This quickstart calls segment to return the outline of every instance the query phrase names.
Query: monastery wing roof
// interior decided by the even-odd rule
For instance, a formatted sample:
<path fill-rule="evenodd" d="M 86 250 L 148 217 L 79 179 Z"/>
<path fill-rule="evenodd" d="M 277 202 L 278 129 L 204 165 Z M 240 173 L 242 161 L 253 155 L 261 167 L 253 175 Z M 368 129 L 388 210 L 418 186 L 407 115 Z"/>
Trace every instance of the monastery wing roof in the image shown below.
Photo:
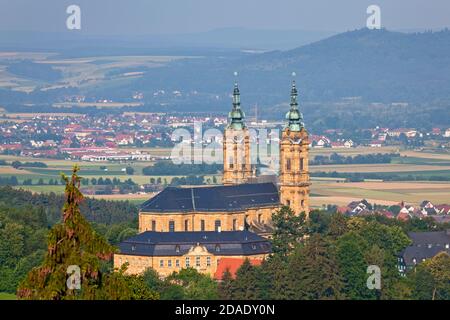
<path fill-rule="evenodd" d="M 212 212 L 244 210 L 248 208 L 279 205 L 280 201 L 278 191 L 276 187 L 273 183 L 262 183 L 258 184 L 246 184 L 227 186 L 195 187 L 186 188 L 178 187 L 168 187 L 151 199 L 147 201 L 141 206 L 141 210 L 145 212 L 196 212 L 194 211 Z"/>
<path fill-rule="evenodd" d="M 248 231 L 199 232 L 157 232 L 147 231 L 125 240 L 119 246 L 121 254 L 133 255 L 156 256 L 180 256 L 185 254 L 189 251 L 191 247 L 198 244 L 206 247 L 208 251 L 212 253 L 217 252 L 219 245 L 220 255 L 227 255 L 231 256 L 238 255 L 245 255 L 266 254 L 271 252 L 271 245 L 268 240 L 258 235 Z"/>

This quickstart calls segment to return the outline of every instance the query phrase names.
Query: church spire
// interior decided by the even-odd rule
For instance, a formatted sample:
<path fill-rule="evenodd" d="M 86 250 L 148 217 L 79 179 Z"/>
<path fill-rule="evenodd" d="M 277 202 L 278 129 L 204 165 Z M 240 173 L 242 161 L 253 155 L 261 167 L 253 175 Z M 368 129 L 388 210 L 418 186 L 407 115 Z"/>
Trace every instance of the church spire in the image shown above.
<path fill-rule="evenodd" d="M 233 97 L 233 110 L 235 109 L 239 109 L 240 107 L 240 93 L 237 81 L 236 80 L 234 84 Z"/>
<path fill-rule="evenodd" d="M 299 110 L 298 107 L 298 100 L 297 102 L 298 95 L 298 91 L 296 87 L 296 83 L 294 79 L 292 82 L 291 93 L 290 109 L 286 116 L 286 128 L 288 128 L 292 131 L 300 131 L 304 126 L 303 120 L 303 116 Z M 291 75 L 295 76 L 295 72 Z"/>
<path fill-rule="evenodd" d="M 244 117 L 245 119 L 245 113 L 241 110 L 240 105 L 240 93 L 237 81 L 235 81 L 233 93 L 233 104 L 231 112 L 229 114 L 229 119 L 230 121 L 228 127 L 233 129 L 240 130 L 245 128 Z M 235 72 L 235 76 L 237 76 L 237 72 Z"/>

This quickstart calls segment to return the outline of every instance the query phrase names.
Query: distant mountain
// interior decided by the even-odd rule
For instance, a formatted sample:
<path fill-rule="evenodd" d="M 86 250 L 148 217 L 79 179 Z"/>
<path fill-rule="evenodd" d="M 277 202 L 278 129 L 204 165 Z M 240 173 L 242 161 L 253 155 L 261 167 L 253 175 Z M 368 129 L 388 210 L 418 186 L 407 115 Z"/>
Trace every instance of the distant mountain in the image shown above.
<path fill-rule="evenodd" d="M 111 99 L 115 101 L 130 101 L 134 91 L 144 92 L 144 106 L 139 110 L 158 111 L 208 111 L 225 112 L 231 105 L 230 96 L 234 80 L 233 71 L 238 71 L 243 106 L 249 114 L 256 103 L 261 115 L 268 117 L 272 113 L 278 118 L 280 113 L 286 109 L 290 91 L 291 73 L 295 70 L 302 105 L 305 109 L 305 118 L 313 114 L 316 121 L 338 109 L 335 103 L 350 97 L 356 97 L 360 108 L 358 121 L 365 121 L 368 114 L 362 111 L 372 108 L 370 102 L 406 102 L 414 106 L 415 117 L 408 115 L 409 119 L 420 119 L 428 123 L 437 121 L 443 126 L 450 122 L 450 43 L 450 31 L 415 33 L 404 33 L 381 30 L 360 29 L 343 33 L 290 50 L 263 52 L 237 49 L 207 50 L 203 48 L 185 47 L 180 54 L 193 53 L 189 59 L 181 59 L 158 66 L 147 67 L 138 64 L 124 67 L 116 66 L 107 72 L 103 81 L 76 87 L 54 89 L 43 91 L 37 90 L 28 94 L 7 89 L 0 89 L 0 104 L 48 104 L 60 100 L 65 95 L 82 94 L 92 98 Z M 155 43 L 142 47 L 130 45 L 129 40 L 123 40 L 122 54 L 165 54 L 157 48 Z M 50 71 L 28 63 L 26 70 L 8 69 L 31 77 L 29 70 L 38 72 L 41 80 L 45 76 L 40 73 Z M 130 73 L 142 71 L 140 76 L 117 80 L 114 75 Z M 116 52 L 112 44 L 97 47 L 105 54 Z M 94 45 L 86 51 L 72 50 L 73 55 L 86 55 L 96 49 Z M 353 119 L 352 110 L 341 110 L 339 117 Z M 329 127 L 337 118 L 330 118 L 324 126 Z M 209 35 L 219 41 L 223 38 L 217 33 Z M 299 33 L 297 42 L 301 43 L 305 40 Z M 225 34 L 235 34 L 226 29 L 223 33 L 225 44 Z M 403 111 L 394 115 L 407 115 Z M 57 78 L 55 73 L 50 79 Z M 46 37 L 43 43 L 52 37 Z M 191 41 L 188 36 L 184 41 Z"/>
<path fill-rule="evenodd" d="M 362 29 L 356 31 L 340 34 L 318 42 L 292 50 L 283 52 L 274 52 L 260 55 L 247 60 L 242 65 L 243 72 L 260 72 L 260 75 L 274 73 L 280 75 L 287 75 L 292 71 L 296 71 L 305 100 L 332 100 L 352 96 L 361 96 L 364 100 L 389 102 L 396 101 L 432 101 L 436 99 L 450 99 L 450 31 L 408 34 L 383 30 L 374 30 Z"/>
<path fill-rule="evenodd" d="M 233 81 L 233 72 L 238 70 L 243 101 L 252 104 L 256 103 L 267 106 L 286 101 L 289 90 L 290 74 L 296 72 L 302 101 L 335 101 L 347 97 L 361 97 L 362 101 L 375 102 L 419 102 L 450 101 L 450 31 L 418 33 L 408 34 L 383 30 L 374 30 L 362 29 L 344 33 L 288 51 L 275 51 L 259 54 L 249 54 L 233 58 L 221 57 L 178 61 L 166 67 L 149 70 L 143 79 L 137 80 L 135 85 L 137 89 L 148 90 L 162 88 L 185 91 L 195 90 L 213 95 L 226 96 Z"/>
<path fill-rule="evenodd" d="M 311 43 L 325 38 L 335 33 L 330 31 L 298 30 L 271 30 L 239 28 L 223 28 L 203 32 L 175 34 L 160 34 L 113 36 L 94 35 L 88 34 L 83 31 L 63 32 L 29 32 L 25 31 L 7 32 L 0 32 L 0 50 L 20 50 L 55 51 L 65 55 L 70 55 L 72 51 L 77 51 L 77 55 L 115 55 L 152 54 L 152 52 L 193 49 L 197 52 L 199 48 L 206 49 L 220 49 L 224 50 L 237 49 L 261 50 L 265 51 L 277 49 L 284 50 Z"/>

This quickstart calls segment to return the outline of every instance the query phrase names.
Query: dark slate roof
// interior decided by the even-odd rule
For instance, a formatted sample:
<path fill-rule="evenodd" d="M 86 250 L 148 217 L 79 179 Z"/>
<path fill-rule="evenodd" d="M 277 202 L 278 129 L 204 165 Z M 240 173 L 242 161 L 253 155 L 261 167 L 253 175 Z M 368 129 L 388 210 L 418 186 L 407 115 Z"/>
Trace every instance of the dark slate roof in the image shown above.
<path fill-rule="evenodd" d="M 157 232 L 147 231 L 130 238 L 119 244 L 120 253 L 130 255 L 155 256 L 181 256 L 187 253 L 191 247 L 199 244 L 205 246 L 209 252 L 218 255 L 236 255 L 245 256 L 261 254 L 267 254 L 271 252 L 271 243 L 266 239 L 258 235 L 248 231 L 199 232 Z M 220 251 L 216 251 L 219 247 Z"/>
<path fill-rule="evenodd" d="M 443 251 L 450 254 L 450 248 L 446 248 L 448 246 L 450 247 L 450 231 L 441 231 L 437 232 L 412 232 L 408 233 L 409 237 L 412 239 L 413 243 L 412 245 L 404 249 L 401 255 L 404 261 L 407 266 L 412 266 L 421 262 L 425 259 L 431 258 Z M 414 258 L 416 261 L 414 264 Z"/>
<path fill-rule="evenodd" d="M 426 245 L 431 244 L 439 244 L 450 243 L 450 232 L 448 231 L 436 231 L 432 232 L 409 232 L 408 235 L 411 239 L 413 241 L 413 245 L 417 245 L 424 244 Z"/>
<path fill-rule="evenodd" d="M 446 249 L 445 246 L 434 246 L 430 247 L 426 246 L 410 246 L 405 249 L 402 253 L 402 257 L 404 260 L 405 265 L 409 266 L 413 266 L 420 263 L 424 260 L 432 258 L 441 252 L 445 252 L 450 255 L 450 249 Z M 414 259 L 416 260 L 414 263 Z"/>
<path fill-rule="evenodd" d="M 258 184 L 244 184 L 228 186 L 190 187 L 191 188 L 173 187 L 168 187 L 154 197 L 142 204 L 141 211 L 146 212 L 212 212 L 235 211 L 243 210 L 254 207 L 275 206 L 279 205 L 280 201 L 277 187 L 272 183 L 262 183 Z"/>

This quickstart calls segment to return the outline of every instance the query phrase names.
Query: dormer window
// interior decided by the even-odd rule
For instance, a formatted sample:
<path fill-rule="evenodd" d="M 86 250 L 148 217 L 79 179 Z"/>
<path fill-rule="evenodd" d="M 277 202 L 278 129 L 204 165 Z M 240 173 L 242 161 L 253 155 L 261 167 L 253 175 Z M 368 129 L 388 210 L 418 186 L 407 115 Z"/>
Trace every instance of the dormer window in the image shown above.
<path fill-rule="evenodd" d="M 251 248 L 252 246 L 252 250 L 256 250 L 257 247 L 256 244 L 252 244 Z"/>
<path fill-rule="evenodd" d="M 215 251 L 217 252 L 221 252 L 219 251 L 221 250 L 220 245 L 216 245 L 215 247 Z"/>
<path fill-rule="evenodd" d="M 179 253 L 180 251 L 180 246 L 178 245 L 176 245 L 175 249 L 176 253 Z"/>
<path fill-rule="evenodd" d="M 131 248 L 132 251 L 135 251 L 136 250 L 136 246 L 134 245 L 132 245 Z"/>

